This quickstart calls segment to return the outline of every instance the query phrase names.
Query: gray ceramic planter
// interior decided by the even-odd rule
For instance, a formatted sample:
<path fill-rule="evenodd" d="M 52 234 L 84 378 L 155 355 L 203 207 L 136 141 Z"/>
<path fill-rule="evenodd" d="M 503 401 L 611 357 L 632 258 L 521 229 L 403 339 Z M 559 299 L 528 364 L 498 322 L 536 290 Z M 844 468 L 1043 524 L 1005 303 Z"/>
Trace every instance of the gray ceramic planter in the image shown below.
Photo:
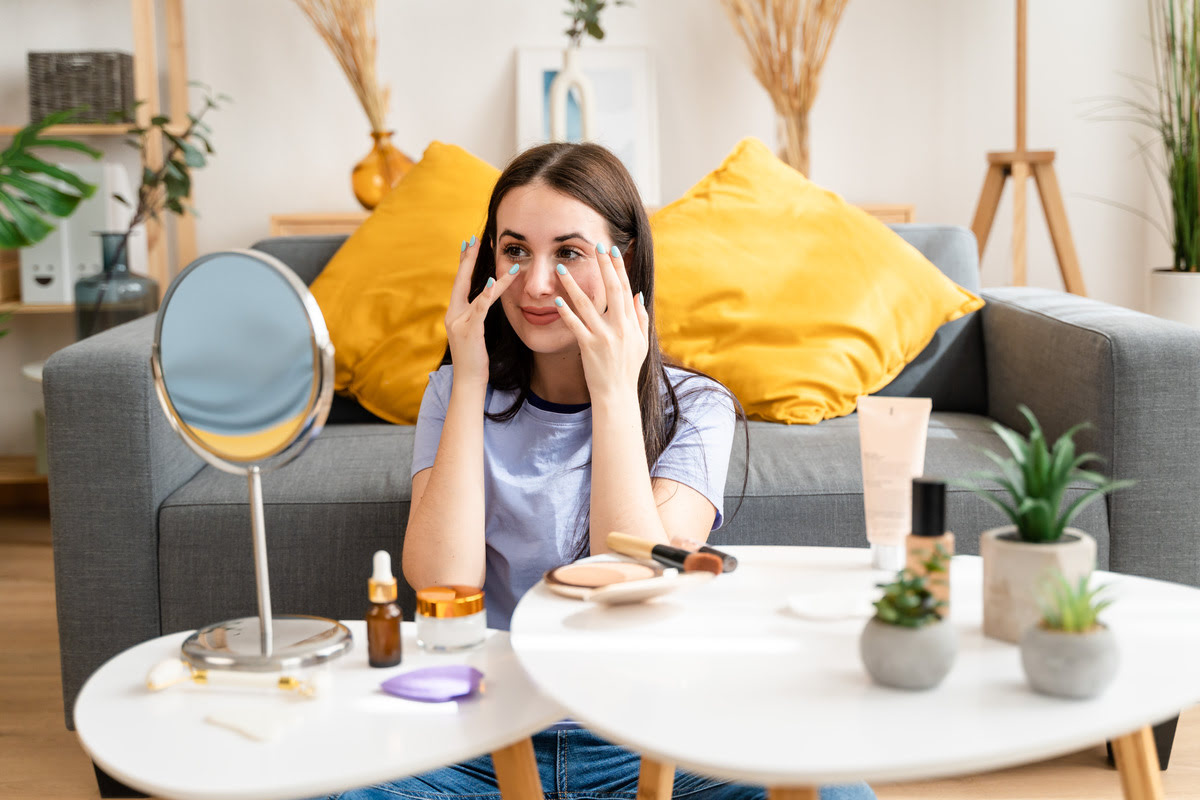
<path fill-rule="evenodd" d="M 1037 692 L 1058 697 L 1085 699 L 1097 696 L 1111 683 L 1117 672 L 1119 656 L 1115 638 L 1109 629 L 1103 626 L 1089 633 L 1070 633 L 1048 630 L 1037 624 L 1027 630 L 1020 642 L 1021 661 L 1029 684 Z"/>
<path fill-rule="evenodd" d="M 949 622 L 943 621 L 916 628 L 908 628 L 881 622 L 873 617 L 864 628 L 860 638 L 860 654 L 865 668 L 875 682 L 889 687 L 912 690 L 923 690 L 935 687 L 943 680 L 952 667 L 957 651 L 957 635 Z"/>

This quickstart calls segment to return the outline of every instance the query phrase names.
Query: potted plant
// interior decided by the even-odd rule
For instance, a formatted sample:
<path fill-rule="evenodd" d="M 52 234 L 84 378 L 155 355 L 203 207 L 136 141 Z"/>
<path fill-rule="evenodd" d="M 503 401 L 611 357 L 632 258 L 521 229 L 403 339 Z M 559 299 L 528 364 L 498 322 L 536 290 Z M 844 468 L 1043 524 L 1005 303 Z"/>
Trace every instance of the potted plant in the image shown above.
<path fill-rule="evenodd" d="M 228 97 L 219 94 L 215 99 L 203 84 L 192 83 L 207 90 L 201 108 L 196 114 L 189 113 L 187 126 L 181 130 L 175 127 L 169 117 L 160 115 L 152 118 L 147 126 L 132 128 L 129 143 L 144 155 L 150 142 L 160 137 L 166 147 L 161 165 L 156 168 L 144 167 L 135 203 L 120 195 L 113 195 L 114 199 L 133 210 L 126 230 L 101 232 L 102 272 L 82 278 L 75 285 L 76 337 L 81 340 L 101 331 L 154 312 L 158 305 L 159 293 L 157 283 L 149 278 L 131 273 L 128 266 L 128 240 L 148 218 L 158 220 L 167 211 L 179 215 L 195 212 L 191 205 L 191 171 L 207 165 L 206 155 L 214 152 L 208 137 L 212 131 L 202 119 L 208 111 L 219 108 L 218 101 L 229 101 Z"/>
<path fill-rule="evenodd" d="M 859 642 L 860 656 L 867 671 L 874 681 L 885 686 L 910 690 L 925 690 L 937 686 L 949 672 L 957 652 L 957 638 L 951 624 L 943 618 L 939 610 L 946 604 L 932 596 L 923 576 L 906 568 L 899 571 L 894 582 L 879 585 L 883 590 L 883 596 L 874 603 L 876 612 L 863 629 Z M 944 572 L 946 568 L 946 553 L 939 547 L 923 566 L 929 572 Z"/>
<path fill-rule="evenodd" d="M 1043 596 L 1041 621 L 1027 629 L 1020 642 L 1022 665 L 1029 684 L 1036 691 L 1044 694 L 1075 699 L 1087 699 L 1098 695 L 1110 684 L 1116 673 L 1119 659 L 1116 641 L 1109 628 L 1098 620 L 1098 615 L 1113 602 L 1100 596 L 1109 586 L 1090 587 L 1091 574 L 1081 577 L 1074 585 L 1060 573 L 1053 576 Z"/>
<path fill-rule="evenodd" d="M 607 5 L 621 6 L 633 4 L 628 0 L 567 0 L 567 10 L 563 12 L 571 21 L 571 25 L 565 32 L 569 40 L 568 46 L 564 51 L 564 66 L 557 74 L 548 88 L 550 141 L 567 141 L 567 101 L 570 90 L 575 88 L 579 108 L 582 141 L 594 141 L 596 136 L 595 90 L 590 79 L 579 66 L 577 53 L 585 34 L 601 40 L 606 36 L 600 25 L 600 15 Z"/>
<path fill-rule="evenodd" d="M 1076 425 L 1064 433 L 1050 448 L 1035 415 L 1023 404 L 1018 409 L 1031 425 L 1028 439 L 999 424 L 991 425 L 1012 455 L 1008 459 L 990 451 L 983 452 L 998 465 L 1000 472 L 972 476 L 998 485 L 1006 491 L 1010 500 L 1001 499 L 973 481 L 953 481 L 999 508 L 1014 524 L 982 532 L 979 545 L 984 569 L 983 635 L 1016 644 L 1023 633 L 1038 620 L 1037 587 L 1055 569 L 1071 581 L 1090 574 L 1096 565 L 1096 542 L 1088 533 L 1067 526 L 1087 504 L 1116 489 L 1131 485 L 1133 481 L 1113 481 L 1098 473 L 1083 469 L 1084 465 L 1101 460 L 1094 453 L 1077 454 L 1073 436 L 1089 424 Z M 1068 488 L 1077 481 L 1091 487 L 1064 507 Z"/>

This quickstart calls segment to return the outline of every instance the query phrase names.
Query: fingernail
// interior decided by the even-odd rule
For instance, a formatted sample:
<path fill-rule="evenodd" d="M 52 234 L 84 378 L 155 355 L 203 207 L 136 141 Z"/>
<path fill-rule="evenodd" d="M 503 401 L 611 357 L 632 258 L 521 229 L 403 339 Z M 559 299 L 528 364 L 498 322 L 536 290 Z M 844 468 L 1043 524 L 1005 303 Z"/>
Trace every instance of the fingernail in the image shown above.
<path fill-rule="evenodd" d="M 514 275 L 518 273 L 521 267 L 517 264 L 514 264 L 509 271 L 509 275 Z"/>
<path fill-rule="evenodd" d="M 556 270 L 559 275 L 565 275 L 567 272 L 566 268 L 561 264 L 557 264 Z"/>
<path fill-rule="evenodd" d="M 643 292 L 639 292 L 638 297 L 639 303 L 644 309 L 645 305 L 645 300 Z"/>
<path fill-rule="evenodd" d="M 477 240 L 476 236 L 472 235 L 469 242 L 470 246 L 474 246 L 475 245 Z"/>
<path fill-rule="evenodd" d="M 460 253 L 465 251 L 467 247 L 467 241 L 463 240 L 461 244 Z"/>
<path fill-rule="evenodd" d="M 621 256 L 617 246 L 615 244 L 611 249 L 611 255 L 615 258 Z"/>
<path fill-rule="evenodd" d="M 564 302 L 561 297 L 556 297 L 555 300 L 555 305 L 560 308 L 564 306 Z"/>
<path fill-rule="evenodd" d="M 486 284 L 485 288 L 490 288 L 495 284 L 495 280 L 493 277 L 489 277 Z"/>
<path fill-rule="evenodd" d="M 605 252 L 606 248 L 605 247 L 602 243 L 598 242 L 597 241 L 596 249 L 597 247 L 597 252 L 601 254 Z"/>

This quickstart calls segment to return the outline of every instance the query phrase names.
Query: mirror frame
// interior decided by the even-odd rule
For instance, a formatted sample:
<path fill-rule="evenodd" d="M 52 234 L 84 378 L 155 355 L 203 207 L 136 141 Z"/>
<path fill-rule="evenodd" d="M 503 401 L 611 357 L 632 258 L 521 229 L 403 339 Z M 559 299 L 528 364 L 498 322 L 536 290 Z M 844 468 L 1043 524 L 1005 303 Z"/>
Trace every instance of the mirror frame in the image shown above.
<path fill-rule="evenodd" d="M 191 449 L 207 463 L 225 472 L 245 476 L 256 466 L 264 473 L 279 468 L 296 458 L 322 430 L 332 405 L 334 372 L 334 349 L 320 308 L 308 288 L 293 271 L 277 258 L 256 250 L 234 249 L 215 252 L 201 257 L 189 264 L 172 282 L 164 296 L 157 316 L 151 355 L 151 366 L 156 393 L 171 427 Z M 229 255 L 238 255 L 251 258 L 272 269 L 284 279 L 300 299 L 308 322 L 313 345 L 314 391 L 310 398 L 302 424 L 284 444 L 256 460 L 242 462 L 229 460 L 212 450 L 192 433 L 191 428 L 176 411 L 164 379 L 161 357 L 161 338 L 163 321 L 173 295 L 188 275 L 213 259 Z"/>

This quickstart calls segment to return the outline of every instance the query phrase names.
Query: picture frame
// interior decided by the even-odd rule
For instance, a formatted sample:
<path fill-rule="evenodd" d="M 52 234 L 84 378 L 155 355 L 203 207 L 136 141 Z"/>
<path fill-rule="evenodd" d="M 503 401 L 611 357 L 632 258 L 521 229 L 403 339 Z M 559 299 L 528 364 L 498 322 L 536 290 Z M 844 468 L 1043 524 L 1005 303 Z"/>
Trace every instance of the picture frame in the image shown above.
<path fill-rule="evenodd" d="M 630 172 L 646 206 L 660 206 L 657 109 L 653 62 L 648 48 L 611 46 L 581 47 L 578 54 L 578 64 L 595 87 L 596 141 L 614 152 Z M 551 47 L 522 47 L 517 49 L 517 139 L 518 151 L 549 140 L 549 86 L 563 65 L 563 49 Z M 567 140 L 581 140 L 578 103 L 573 90 L 568 100 Z"/>

